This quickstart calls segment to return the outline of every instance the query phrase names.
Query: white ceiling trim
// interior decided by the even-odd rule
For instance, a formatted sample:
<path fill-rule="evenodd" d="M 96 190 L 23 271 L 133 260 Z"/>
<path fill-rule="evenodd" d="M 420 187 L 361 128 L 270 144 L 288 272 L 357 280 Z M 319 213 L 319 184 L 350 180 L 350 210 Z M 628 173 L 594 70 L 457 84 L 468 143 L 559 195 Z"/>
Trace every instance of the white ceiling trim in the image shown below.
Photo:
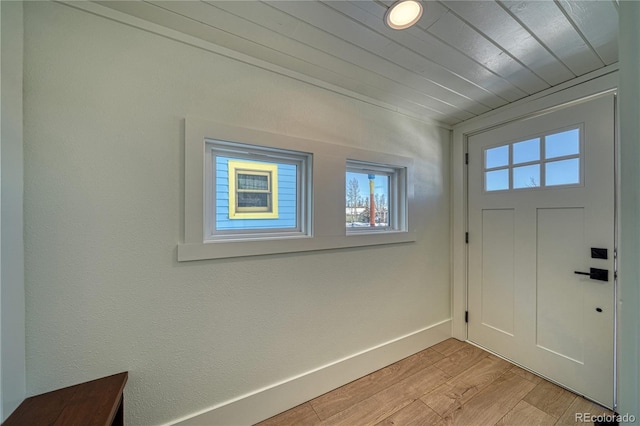
<path fill-rule="evenodd" d="M 572 90 L 579 92 L 581 90 L 581 86 L 595 80 L 597 85 L 608 84 L 607 88 L 589 94 L 590 97 L 595 93 L 598 95 L 602 93 L 610 91 L 617 87 L 619 63 L 612 64 L 566 82 L 537 93 L 485 114 L 455 125 L 453 127 L 454 132 L 460 132 L 471 135 L 472 128 L 474 132 L 478 129 L 478 123 L 488 122 L 492 122 L 492 126 L 498 126 L 523 117 L 527 115 L 521 111 L 531 109 L 534 102 L 538 105 L 544 105 L 544 107 L 539 107 L 540 112 L 549 109 L 554 105 L 548 105 L 542 100 L 561 92 Z M 575 94 L 569 97 L 580 98 L 580 94 Z M 491 120 L 492 117 L 501 117 L 501 119 L 495 119 Z"/>

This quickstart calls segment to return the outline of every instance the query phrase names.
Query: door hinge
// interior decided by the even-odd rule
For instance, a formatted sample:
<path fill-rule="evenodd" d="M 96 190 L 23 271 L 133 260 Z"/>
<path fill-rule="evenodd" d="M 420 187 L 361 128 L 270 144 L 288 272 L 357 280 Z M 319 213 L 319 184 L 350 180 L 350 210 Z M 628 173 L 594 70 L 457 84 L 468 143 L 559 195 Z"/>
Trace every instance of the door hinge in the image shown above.
<path fill-rule="evenodd" d="M 468 323 L 468 317 L 469 319 L 468 311 L 465 311 L 465 323 Z"/>
<path fill-rule="evenodd" d="M 469 233 L 467 232 L 465 232 L 465 243 L 468 244 L 469 242 Z"/>
<path fill-rule="evenodd" d="M 468 165 L 469 163 L 469 154 L 467 153 L 465 153 L 465 164 Z"/>

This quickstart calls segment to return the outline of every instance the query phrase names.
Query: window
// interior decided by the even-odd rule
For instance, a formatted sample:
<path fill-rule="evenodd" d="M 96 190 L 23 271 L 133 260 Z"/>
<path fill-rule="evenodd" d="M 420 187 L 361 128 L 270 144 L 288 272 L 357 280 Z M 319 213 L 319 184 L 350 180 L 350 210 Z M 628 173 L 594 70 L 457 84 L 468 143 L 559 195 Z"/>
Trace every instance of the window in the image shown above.
<path fill-rule="evenodd" d="M 345 209 L 347 234 L 365 231 L 405 231 L 406 193 L 406 172 L 405 168 L 351 160 L 347 160 Z"/>
<path fill-rule="evenodd" d="M 515 189 L 528 189 L 544 187 L 573 186 L 581 184 L 581 128 L 577 127 L 565 131 L 544 135 L 530 139 L 490 148 L 484 151 L 484 187 L 487 192 Z"/>
<path fill-rule="evenodd" d="M 184 125 L 184 233 L 177 250 L 178 262 L 289 253 L 416 242 L 416 233 L 409 225 L 414 206 L 413 175 L 413 159 L 388 153 L 379 153 L 324 142 L 207 121 L 196 118 L 187 118 Z M 368 217 L 375 225 L 345 228 L 345 177 L 347 172 L 364 179 L 359 197 L 373 197 L 373 209 Z M 373 180 L 373 193 L 368 184 Z"/>
<path fill-rule="evenodd" d="M 215 140 L 206 140 L 206 146 L 210 157 L 206 191 L 209 200 L 206 206 L 207 230 L 206 240 L 249 238 L 282 237 L 300 235 L 306 235 L 309 228 L 308 223 L 303 216 L 306 214 L 305 201 L 307 194 L 303 180 L 307 179 L 309 155 L 304 153 Z"/>

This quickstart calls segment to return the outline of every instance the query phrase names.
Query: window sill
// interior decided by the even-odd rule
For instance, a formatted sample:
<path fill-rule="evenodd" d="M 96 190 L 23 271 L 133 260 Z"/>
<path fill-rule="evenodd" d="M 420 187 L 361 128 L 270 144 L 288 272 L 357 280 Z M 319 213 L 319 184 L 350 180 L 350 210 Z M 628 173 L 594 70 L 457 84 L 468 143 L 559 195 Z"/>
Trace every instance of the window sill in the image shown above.
<path fill-rule="evenodd" d="M 385 232 L 383 233 L 369 233 L 365 235 L 333 236 L 280 239 L 268 239 L 248 241 L 219 241 L 203 243 L 187 243 L 178 245 L 178 262 L 241 257 L 313 251 L 392 244 L 416 242 L 416 232 Z"/>

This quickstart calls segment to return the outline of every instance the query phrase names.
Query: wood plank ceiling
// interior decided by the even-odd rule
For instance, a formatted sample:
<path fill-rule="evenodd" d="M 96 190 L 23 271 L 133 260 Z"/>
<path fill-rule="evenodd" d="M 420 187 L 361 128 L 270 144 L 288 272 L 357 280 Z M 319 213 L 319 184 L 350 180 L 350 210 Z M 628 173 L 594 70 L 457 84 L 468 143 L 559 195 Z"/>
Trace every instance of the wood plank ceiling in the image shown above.
<path fill-rule="evenodd" d="M 393 1 L 364 0 L 352 1 L 308 1 L 100 1 L 102 5 L 211 42 L 331 84 L 376 103 L 412 116 L 452 125 L 598 69 L 617 62 L 618 3 L 614 0 L 588 1 L 565 0 L 526 1 L 424 1 L 425 10 L 419 23 L 410 29 L 398 31 L 387 28 L 383 22 L 384 13 Z"/>

